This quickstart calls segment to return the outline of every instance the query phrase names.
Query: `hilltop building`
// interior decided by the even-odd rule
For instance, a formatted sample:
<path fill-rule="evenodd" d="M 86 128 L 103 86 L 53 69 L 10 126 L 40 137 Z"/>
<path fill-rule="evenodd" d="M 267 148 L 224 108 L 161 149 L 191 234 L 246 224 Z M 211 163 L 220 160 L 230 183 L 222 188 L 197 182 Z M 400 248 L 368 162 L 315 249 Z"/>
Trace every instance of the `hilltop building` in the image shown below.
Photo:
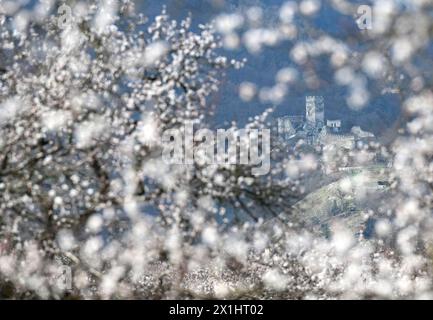
<path fill-rule="evenodd" d="M 326 125 L 329 130 L 334 133 L 339 133 L 341 129 L 341 120 L 327 120 Z"/>
<path fill-rule="evenodd" d="M 306 125 L 312 128 L 318 127 L 323 127 L 325 118 L 324 115 L 324 100 L 322 96 L 307 96 L 306 99 Z"/>
<path fill-rule="evenodd" d="M 342 133 L 342 121 L 339 119 L 325 119 L 325 105 L 323 97 L 319 96 L 306 96 L 305 117 L 300 115 L 294 116 L 285 116 L 277 119 L 278 131 L 278 135 L 280 139 L 285 142 L 295 142 L 302 139 L 308 144 L 314 146 L 321 146 L 327 148 L 334 146 L 340 148 L 349 149 L 353 148 L 358 141 L 365 140 L 371 140 L 375 138 L 373 134 L 363 131 L 358 127 L 352 128 L 351 132 L 346 134 Z"/>

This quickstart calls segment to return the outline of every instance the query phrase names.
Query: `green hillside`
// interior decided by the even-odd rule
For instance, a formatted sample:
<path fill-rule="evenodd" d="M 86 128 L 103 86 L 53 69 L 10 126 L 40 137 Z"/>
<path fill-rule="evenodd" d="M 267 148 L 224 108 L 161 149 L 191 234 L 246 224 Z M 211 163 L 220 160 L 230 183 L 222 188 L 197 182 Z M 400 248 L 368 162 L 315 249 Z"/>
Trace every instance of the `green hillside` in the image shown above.
<path fill-rule="evenodd" d="M 368 216 L 368 211 L 374 209 L 380 199 L 388 189 L 388 173 L 386 168 L 378 166 L 361 168 L 353 168 L 346 171 L 342 178 L 318 189 L 309 194 L 304 198 L 295 204 L 292 218 L 297 222 L 326 236 L 328 235 L 331 224 L 336 221 L 343 222 L 356 233 L 362 232 Z"/>

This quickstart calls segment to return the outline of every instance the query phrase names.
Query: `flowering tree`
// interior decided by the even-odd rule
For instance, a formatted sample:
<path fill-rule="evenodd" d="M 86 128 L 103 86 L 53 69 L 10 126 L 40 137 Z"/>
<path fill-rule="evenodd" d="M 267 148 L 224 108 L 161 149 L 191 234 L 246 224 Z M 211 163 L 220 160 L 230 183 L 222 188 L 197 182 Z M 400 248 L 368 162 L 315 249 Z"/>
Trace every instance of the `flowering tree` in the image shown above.
<path fill-rule="evenodd" d="M 322 8 L 319 0 L 284 3 L 279 10 L 279 20 L 272 27 L 261 24 L 261 8 L 253 7 L 243 13 L 221 14 L 210 25 L 191 26 L 191 17 L 179 22 L 170 20 L 165 11 L 151 22 L 136 12 L 130 0 L 94 2 L 71 1 L 41 2 L 29 12 L 9 1 L 0 2 L 0 284 L 2 297 L 82 298 L 233 298 L 430 297 L 432 288 L 430 268 L 432 165 L 431 121 L 432 111 L 431 75 L 422 67 L 427 63 L 431 42 L 430 1 L 421 1 L 404 8 L 391 1 L 375 1 L 374 29 L 330 35 L 310 20 Z M 171 130 L 184 130 L 185 123 L 193 123 L 196 129 L 211 129 L 209 120 L 218 106 L 215 102 L 225 70 L 241 68 L 246 62 L 232 60 L 223 55 L 222 49 L 230 50 L 242 45 L 251 53 L 259 53 L 262 47 L 288 47 L 293 65 L 278 72 L 275 87 L 261 89 L 248 81 L 240 85 L 240 97 L 248 102 L 257 95 L 264 103 L 278 104 L 291 87 L 310 89 L 321 85 L 320 75 L 316 70 L 326 57 L 336 84 L 348 87 L 347 106 L 358 111 L 367 105 L 371 97 L 390 92 L 397 94 L 404 112 L 384 141 L 356 147 L 348 152 L 306 152 L 301 146 L 290 154 L 273 140 L 269 174 L 254 176 L 254 164 L 225 161 L 210 164 L 202 161 L 180 164 L 164 161 L 162 136 Z M 329 178 L 325 169 L 346 162 L 349 156 L 361 162 L 378 155 L 391 160 L 393 167 L 385 170 L 390 183 L 389 191 L 365 215 L 374 223 L 374 237 L 357 239 L 353 231 L 337 222 L 329 238 L 308 229 L 294 213 L 300 200 Z M 352 16 L 358 7 L 344 1 L 332 1 L 329 6 L 341 16 Z M 352 189 L 366 196 L 365 185 L 344 179 L 338 191 L 341 199 Z M 269 125 L 269 110 L 247 123 L 246 129 L 265 130 Z M 307 30 L 310 37 L 306 42 L 296 39 L 299 30 Z M 236 140 L 237 148 L 251 141 Z M 229 130 L 241 129 L 234 122 Z"/>
<path fill-rule="evenodd" d="M 36 22 L 31 21 L 18 34 L 6 16 L 2 16 L 4 69 L 2 77 L 2 162 L 1 180 L 3 253 L 8 254 L 2 264 L 7 270 L 22 259 L 37 259 L 22 270 L 15 280 L 26 278 L 35 272 L 41 273 L 35 284 L 25 283 L 44 297 L 52 294 L 43 276 L 47 271 L 47 261 L 65 253 L 78 269 L 101 278 L 104 270 L 115 261 L 113 255 L 105 262 L 94 254 L 110 247 L 116 257 L 128 247 L 130 258 L 115 267 L 120 277 L 128 277 L 131 270 L 140 275 L 148 264 L 167 260 L 160 255 L 175 254 L 175 263 L 186 264 L 182 246 L 193 243 L 199 237 L 205 220 L 210 219 L 210 226 L 216 223 L 215 217 L 230 205 L 256 220 L 253 205 L 272 211 L 271 202 L 292 192 L 284 190 L 284 181 L 275 184 L 269 178 L 253 180 L 249 166 L 220 165 L 211 167 L 198 164 L 191 166 L 170 165 L 161 160 L 160 132 L 181 126 L 187 121 L 194 121 L 196 126 L 204 127 L 203 119 L 210 110 L 208 99 L 218 87 L 218 73 L 231 66 L 238 67 L 238 63 L 217 54 L 218 42 L 214 32 L 207 26 L 202 26 L 197 34 L 190 31 L 190 18 L 178 24 L 163 13 L 142 32 L 142 17 L 132 15 L 129 1 L 118 6 L 108 1 L 105 7 L 76 5 L 75 11 L 83 10 L 86 14 L 74 16 L 65 25 L 57 24 L 59 17 L 45 17 Z M 168 247 L 160 240 L 168 236 L 166 232 L 172 233 L 173 248 Z M 147 238 L 147 228 L 161 228 L 161 233 Z M 129 233 L 134 230 L 143 234 L 136 239 Z M 263 126 L 262 119 L 249 126 Z M 118 291 L 113 287 L 108 295 Z"/>

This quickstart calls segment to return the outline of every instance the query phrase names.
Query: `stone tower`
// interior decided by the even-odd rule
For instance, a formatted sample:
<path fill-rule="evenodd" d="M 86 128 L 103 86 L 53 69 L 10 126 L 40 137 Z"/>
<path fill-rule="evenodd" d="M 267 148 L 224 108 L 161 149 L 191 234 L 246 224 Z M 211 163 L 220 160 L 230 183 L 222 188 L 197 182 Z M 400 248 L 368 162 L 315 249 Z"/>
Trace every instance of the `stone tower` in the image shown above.
<path fill-rule="evenodd" d="M 307 125 L 313 128 L 320 128 L 324 126 L 324 100 L 322 96 L 307 96 L 306 99 L 306 121 Z"/>

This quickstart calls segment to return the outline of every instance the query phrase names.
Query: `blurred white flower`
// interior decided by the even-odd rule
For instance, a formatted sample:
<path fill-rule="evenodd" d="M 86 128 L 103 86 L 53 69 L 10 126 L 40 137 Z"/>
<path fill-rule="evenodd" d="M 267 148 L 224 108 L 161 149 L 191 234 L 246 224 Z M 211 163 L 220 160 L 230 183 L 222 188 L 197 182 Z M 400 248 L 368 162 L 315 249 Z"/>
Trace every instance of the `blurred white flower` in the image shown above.
<path fill-rule="evenodd" d="M 215 26 L 218 32 L 225 34 L 229 33 L 233 33 L 234 31 L 242 26 L 244 22 L 244 18 L 241 15 L 237 14 L 222 14 L 217 17 L 215 22 Z"/>
<path fill-rule="evenodd" d="M 267 288 L 279 291 L 282 291 L 286 289 L 288 284 L 288 279 L 277 270 L 276 269 L 273 269 L 266 271 L 263 276 L 262 279 L 264 283 Z"/>
<path fill-rule="evenodd" d="M 294 69 L 289 67 L 281 69 L 280 69 L 277 74 L 276 77 L 277 82 L 286 83 L 292 83 L 296 80 L 298 76 L 298 72 Z"/>
<path fill-rule="evenodd" d="M 85 148 L 90 146 L 95 143 L 99 139 L 101 134 L 103 133 L 106 128 L 105 122 L 103 118 L 98 118 L 91 121 L 86 121 L 78 125 L 75 131 L 75 137 L 77 141 L 77 148 Z"/>
<path fill-rule="evenodd" d="M 302 0 L 299 5 L 299 9 L 301 13 L 308 16 L 311 15 L 315 14 L 320 8 L 321 7 L 321 3 L 320 0 Z"/>
<path fill-rule="evenodd" d="M 391 224 L 390 224 L 388 220 L 382 219 L 375 223 L 375 230 L 378 235 L 378 236 L 383 237 L 388 236 L 392 230 Z"/>
<path fill-rule="evenodd" d="M 158 41 L 148 45 L 145 49 L 142 60 L 144 65 L 147 66 L 153 66 L 156 64 L 168 53 L 169 47 L 167 43 L 163 41 Z"/>
<path fill-rule="evenodd" d="M 374 78 L 378 78 L 381 77 L 386 70 L 386 61 L 380 52 L 370 51 L 364 57 L 362 64 L 363 70 L 370 76 Z"/>
<path fill-rule="evenodd" d="M 242 100 L 246 102 L 248 102 L 252 100 L 256 94 L 256 87 L 253 83 L 247 82 L 242 82 L 239 87 L 239 95 Z"/>
<path fill-rule="evenodd" d="M 287 1 L 289 2 L 285 2 L 281 7 L 279 13 L 280 20 L 284 23 L 291 23 L 297 11 L 297 3 L 293 1 Z"/>
<path fill-rule="evenodd" d="M 409 39 L 407 38 L 400 38 L 395 40 L 393 45 L 392 48 L 392 54 L 393 62 L 397 64 L 401 63 L 408 59 L 411 55 L 414 49 L 413 45 Z"/>

